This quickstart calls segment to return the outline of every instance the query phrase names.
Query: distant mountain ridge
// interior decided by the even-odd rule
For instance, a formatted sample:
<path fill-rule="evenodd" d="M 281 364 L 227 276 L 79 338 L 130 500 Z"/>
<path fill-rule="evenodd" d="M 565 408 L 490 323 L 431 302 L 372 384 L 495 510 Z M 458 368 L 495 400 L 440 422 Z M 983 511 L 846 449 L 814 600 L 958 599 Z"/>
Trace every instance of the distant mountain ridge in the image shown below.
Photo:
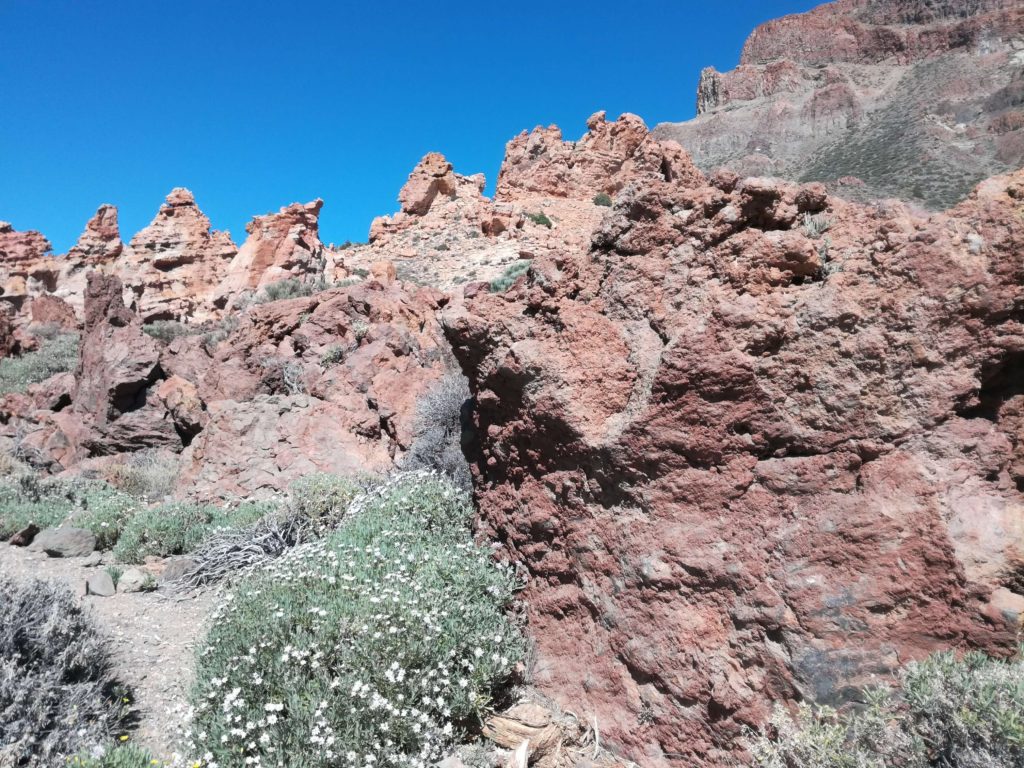
<path fill-rule="evenodd" d="M 744 45 L 739 67 L 723 74 L 709 67 L 701 73 L 697 97 L 697 118 L 683 123 L 662 123 L 653 131 L 658 138 L 678 140 L 706 172 L 724 166 L 744 175 L 766 175 L 801 181 L 822 181 L 841 188 L 845 196 L 860 200 L 896 197 L 940 209 L 960 201 L 980 179 L 1024 165 L 1024 4 L 1007 0 L 838 0 L 805 13 L 775 19 L 755 29 Z"/>

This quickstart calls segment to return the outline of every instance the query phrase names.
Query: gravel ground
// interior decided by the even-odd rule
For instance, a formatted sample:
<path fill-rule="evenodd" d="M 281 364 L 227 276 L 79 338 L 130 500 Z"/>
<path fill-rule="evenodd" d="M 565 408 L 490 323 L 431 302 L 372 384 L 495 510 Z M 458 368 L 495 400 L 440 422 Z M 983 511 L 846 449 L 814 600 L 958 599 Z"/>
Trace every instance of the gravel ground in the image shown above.
<path fill-rule="evenodd" d="M 160 758 L 169 759 L 183 726 L 189 687 L 192 681 L 194 653 L 202 638 L 205 620 L 216 598 L 215 593 L 182 595 L 159 592 L 117 594 L 110 597 L 85 596 L 85 580 L 96 569 L 85 566 L 82 558 L 51 558 L 41 551 L 14 547 L 0 542 L 0 572 L 18 578 L 38 577 L 65 582 L 89 606 L 112 638 L 115 667 L 121 680 L 132 688 L 140 721 L 134 738 Z"/>

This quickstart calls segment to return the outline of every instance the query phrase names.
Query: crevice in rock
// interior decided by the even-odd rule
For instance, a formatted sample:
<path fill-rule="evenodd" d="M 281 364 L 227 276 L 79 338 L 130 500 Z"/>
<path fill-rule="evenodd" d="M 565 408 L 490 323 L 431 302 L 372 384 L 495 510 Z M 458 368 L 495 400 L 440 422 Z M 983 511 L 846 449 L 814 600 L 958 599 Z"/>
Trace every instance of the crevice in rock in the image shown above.
<path fill-rule="evenodd" d="M 1012 398 L 1024 394 L 1024 352 L 1008 353 L 1000 360 L 983 368 L 981 374 L 981 386 L 977 394 L 977 402 L 974 406 L 957 408 L 957 414 L 967 418 L 983 418 L 994 422 L 998 419 L 999 411 L 1003 404 Z"/>

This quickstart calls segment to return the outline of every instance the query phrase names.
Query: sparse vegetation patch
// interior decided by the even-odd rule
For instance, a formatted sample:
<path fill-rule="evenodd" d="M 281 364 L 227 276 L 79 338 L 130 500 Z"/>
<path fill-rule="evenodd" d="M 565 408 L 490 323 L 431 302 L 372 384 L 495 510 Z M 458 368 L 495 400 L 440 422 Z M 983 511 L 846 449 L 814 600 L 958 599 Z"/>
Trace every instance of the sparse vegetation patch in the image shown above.
<path fill-rule="evenodd" d="M 49 338 L 44 338 L 37 350 L 25 353 L 20 356 L 0 359 L 0 396 L 12 393 L 24 393 L 30 385 L 43 381 L 57 374 L 72 370 L 77 364 L 78 358 L 79 336 L 73 333 L 61 333 Z"/>
<path fill-rule="evenodd" d="M 532 263 L 532 260 L 520 260 L 507 267 L 501 276 L 491 281 L 490 286 L 491 292 L 499 293 L 505 291 L 521 276 L 527 273 Z"/>
<path fill-rule="evenodd" d="M 527 213 L 526 217 L 535 224 L 549 228 L 552 228 L 553 223 L 549 217 L 543 212 L 535 212 L 533 213 Z"/>
<path fill-rule="evenodd" d="M 1024 663 L 1019 656 L 1011 661 L 994 660 L 978 652 L 967 653 L 959 661 L 953 652 L 944 652 L 907 665 L 899 674 L 898 686 L 892 690 L 880 688 L 866 692 L 866 704 L 861 711 L 841 714 L 830 708 L 801 704 L 794 717 L 781 708 L 775 712 L 766 735 L 754 736 L 749 746 L 757 768 L 983 768 L 999 768 L 1024 765 Z"/>

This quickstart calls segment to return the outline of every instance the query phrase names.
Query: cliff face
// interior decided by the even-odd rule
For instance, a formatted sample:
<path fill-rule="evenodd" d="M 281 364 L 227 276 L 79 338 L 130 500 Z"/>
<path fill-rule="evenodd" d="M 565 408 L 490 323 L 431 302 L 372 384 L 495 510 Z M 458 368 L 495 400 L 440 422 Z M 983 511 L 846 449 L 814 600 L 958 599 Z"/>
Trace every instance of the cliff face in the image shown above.
<path fill-rule="evenodd" d="M 477 492 L 483 526 L 530 575 L 524 598 L 538 646 L 537 683 L 574 712 L 596 713 L 604 739 L 644 766 L 730 764 L 743 724 L 763 724 L 773 701 L 842 703 L 873 678 L 934 650 L 951 646 L 1010 652 L 1024 614 L 1024 451 L 1020 439 L 1024 219 L 1024 173 L 989 179 L 949 213 L 922 217 L 901 204 L 867 207 L 827 196 L 823 187 L 720 173 L 708 181 L 674 145 L 647 141 L 650 156 L 672 157 L 670 173 L 637 174 L 623 188 L 587 249 L 536 259 L 528 275 L 503 294 L 480 294 L 445 311 L 446 332 L 477 396 Z"/>
<path fill-rule="evenodd" d="M 693 121 L 657 125 L 654 135 L 679 141 L 705 171 L 725 166 L 743 175 L 770 175 L 798 181 L 821 180 L 842 189 L 843 196 L 859 199 L 895 197 L 942 209 L 964 198 L 976 183 L 989 176 L 1014 170 L 1024 163 L 1024 7 L 1012 0 L 972 0 L 968 2 L 927 2 L 923 0 L 839 0 L 806 13 L 773 20 L 756 29 L 745 44 L 738 68 L 724 74 L 708 68 L 700 76 L 697 99 L 698 115 Z"/>

